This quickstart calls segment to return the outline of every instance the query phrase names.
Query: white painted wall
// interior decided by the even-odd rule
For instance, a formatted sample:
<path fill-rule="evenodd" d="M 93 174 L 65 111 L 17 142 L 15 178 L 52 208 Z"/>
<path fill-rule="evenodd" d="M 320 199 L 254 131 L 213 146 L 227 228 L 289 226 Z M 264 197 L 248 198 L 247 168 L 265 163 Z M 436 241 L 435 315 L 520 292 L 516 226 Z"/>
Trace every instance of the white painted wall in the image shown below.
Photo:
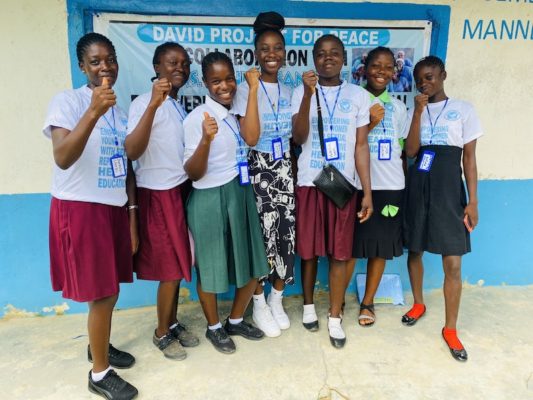
<path fill-rule="evenodd" d="M 533 40 L 462 40 L 464 20 L 491 19 L 497 21 L 519 19 L 533 22 L 533 3 L 490 0 L 396 0 L 397 3 L 439 4 L 452 6 L 447 59 L 448 79 L 446 88 L 449 95 L 471 101 L 475 104 L 487 135 L 478 141 L 478 166 L 480 179 L 533 179 L 533 131 L 527 117 L 533 113 L 533 107 L 528 103 L 533 85 Z M 50 142 L 40 133 L 48 102 L 55 93 L 71 86 L 70 65 L 67 44 L 66 0 L 3 0 L 0 18 L 0 46 L 3 56 L 0 65 L 0 121 L 2 121 L 0 133 L 0 194 L 48 192 L 52 159 Z"/>

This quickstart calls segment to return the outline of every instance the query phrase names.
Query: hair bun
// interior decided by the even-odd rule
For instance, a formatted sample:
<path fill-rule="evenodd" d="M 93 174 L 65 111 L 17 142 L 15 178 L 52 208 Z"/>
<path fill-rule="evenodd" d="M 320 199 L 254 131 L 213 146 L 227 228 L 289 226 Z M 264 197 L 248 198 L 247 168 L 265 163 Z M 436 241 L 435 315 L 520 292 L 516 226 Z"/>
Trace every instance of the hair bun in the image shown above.
<path fill-rule="evenodd" d="M 272 29 L 281 31 L 285 26 L 285 21 L 283 16 L 278 13 L 274 11 L 267 12 L 263 12 L 258 14 L 255 21 L 253 25 L 254 32 L 257 34 L 265 30 L 272 30 Z"/>

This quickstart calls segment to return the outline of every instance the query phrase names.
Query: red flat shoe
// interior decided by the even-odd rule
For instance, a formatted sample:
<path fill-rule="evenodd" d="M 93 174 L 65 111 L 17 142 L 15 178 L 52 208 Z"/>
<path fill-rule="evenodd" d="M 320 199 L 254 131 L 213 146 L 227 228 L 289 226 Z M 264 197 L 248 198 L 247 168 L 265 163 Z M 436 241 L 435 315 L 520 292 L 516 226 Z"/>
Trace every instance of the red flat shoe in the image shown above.
<path fill-rule="evenodd" d="M 411 309 L 407 313 L 402 316 L 402 323 L 407 326 L 411 326 L 415 325 L 420 318 L 424 315 L 425 315 L 426 310 L 426 306 L 423 304 L 415 303 Z"/>

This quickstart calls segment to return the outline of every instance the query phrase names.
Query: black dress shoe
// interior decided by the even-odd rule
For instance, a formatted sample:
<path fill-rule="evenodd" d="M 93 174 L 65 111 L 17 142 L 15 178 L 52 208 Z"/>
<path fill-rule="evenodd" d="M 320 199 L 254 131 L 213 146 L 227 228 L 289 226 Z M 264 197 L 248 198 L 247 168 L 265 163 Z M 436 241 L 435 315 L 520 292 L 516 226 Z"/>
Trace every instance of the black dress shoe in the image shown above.
<path fill-rule="evenodd" d="M 303 322 L 303 325 L 308 331 L 315 332 L 319 330 L 319 324 L 318 320 L 307 323 Z"/>
<path fill-rule="evenodd" d="M 109 343 L 108 357 L 110 366 L 119 369 L 125 369 L 129 368 L 133 366 L 135 362 L 135 358 L 131 354 L 117 349 L 110 344 Z M 93 361 L 89 344 L 87 348 L 88 361 L 92 363 Z"/>
<path fill-rule="evenodd" d="M 222 327 L 215 330 L 211 330 L 208 328 L 205 335 L 208 340 L 212 343 L 216 350 L 222 353 L 226 354 L 230 354 L 236 352 L 236 348 L 235 344 L 231 338 L 229 337 L 227 333 L 223 327 Z"/>
<path fill-rule="evenodd" d="M 442 335 L 444 340 L 448 347 L 453 358 L 458 361 L 464 362 L 468 360 L 468 355 L 466 349 L 455 349 L 450 346 L 446 340 L 445 336 L 444 335 L 444 328 L 442 331 Z"/>
<path fill-rule="evenodd" d="M 138 394 L 138 390 L 133 386 L 116 374 L 115 370 L 109 370 L 103 379 L 97 382 L 93 381 L 91 371 L 89 371 L 88 390 L 109 400 L 127 400 L 134 399 Z"/>
<path fill-rule="evenodd" d="M 338 348 L 338 349 L 343 348 L 346 342 L 346 338 L 339 339 L 337 338 L 333 338 L 331 335 L 330 338 L 330 343 L 331 343 L 333 347 Z"/>
<path fill-rule="evenodd" d="M 412 326 L 416 324 L 420 318 L 425 315 L 426 311 L 426 308 L 424 304 L 424 309 L 422 313 L 416 318 L 408 316 L 407 313 L 403 315 L 401 321 L 404 325 L 408 326 Z"/>
<path fill-rule="evenodd" d="M 252 340 L 261 340 L 264 336 L 264 332 L 243 320 L 237 324 L 231 324 L 228 317 L 225 322 L 224 328 L 229 335 L 239 335 L 247 339 Z"/>

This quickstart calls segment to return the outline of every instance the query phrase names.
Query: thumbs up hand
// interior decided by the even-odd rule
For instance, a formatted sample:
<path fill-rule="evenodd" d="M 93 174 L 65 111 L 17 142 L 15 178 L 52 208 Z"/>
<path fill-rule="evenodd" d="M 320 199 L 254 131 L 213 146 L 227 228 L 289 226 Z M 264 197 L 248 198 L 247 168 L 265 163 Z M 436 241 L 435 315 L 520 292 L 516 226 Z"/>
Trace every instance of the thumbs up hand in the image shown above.
<path fill-rule="evenodd" d="M 98 117 L 106 113 L 108 109 L 116 104 L 116 96 L 113 90 L 110 86 L 109 79 L 108 77 L 103 77 L 101 85 L 94 88 L 92 94 L 90 108 L 95 114 Z"/>
<path fill-rule="evenodd" d="M 218 131 L 218 125 L 215 118 L 210 116 L 208 112 L 204 112 L 204 119 L 202 123 L 202 127 L 203 141 L 204 139 L 207 143 L 211 143 L 214 140 L 215 136 Z"/>

